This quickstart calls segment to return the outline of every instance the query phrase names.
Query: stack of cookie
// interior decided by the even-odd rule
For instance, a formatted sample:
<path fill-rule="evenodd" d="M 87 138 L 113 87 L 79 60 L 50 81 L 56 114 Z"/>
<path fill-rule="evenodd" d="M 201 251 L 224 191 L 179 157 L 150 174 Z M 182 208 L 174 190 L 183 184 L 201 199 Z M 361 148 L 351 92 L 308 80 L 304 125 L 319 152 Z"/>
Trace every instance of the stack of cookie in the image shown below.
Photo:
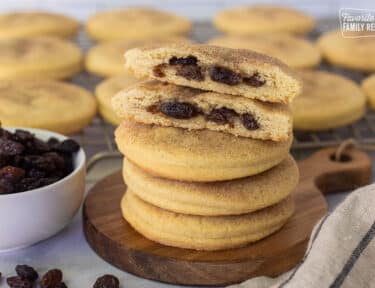
<path fill-rule="evenodd" d="M 287 67 L 275 59 L 247 50 L 240 50 L 204 45 L 173 44 L 133 49 L 126 52 L 126 65 L 136 76 L 155 79 L 139 83 L 117 94 L 112 101 L 115 110 L 123 121 L 116 131 L 116 141 L 121 152 L 125 155 L 123 171 L 124 179 L 128 187 L 121 204 L 123 215 L 130 225 L 147 238 L 166 245 L 201 250 L 217 250 L 238 247 L 263 238 L 280 229 L 294 211 L 294 203 L 291 194 L 298 181 L 298 169 L 289 151 L 292 140 L 292 116 L 287 104 L 300 92 L 301 86 Z"/>

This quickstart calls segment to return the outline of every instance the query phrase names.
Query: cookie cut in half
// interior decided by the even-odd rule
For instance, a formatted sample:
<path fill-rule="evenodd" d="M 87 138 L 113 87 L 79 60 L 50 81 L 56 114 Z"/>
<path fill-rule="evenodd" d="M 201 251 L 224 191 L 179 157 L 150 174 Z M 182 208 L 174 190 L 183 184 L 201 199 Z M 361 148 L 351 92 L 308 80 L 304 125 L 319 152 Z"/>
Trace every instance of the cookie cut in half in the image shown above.
<path fill-rule="evenodd" d="M 123 174 L 125 182 L 128 188 L 140 198 L 149 203 L 161 208 L 178 213 L 197 215 L 215 216 L 222 215 L 238 215 L 253 212 L 273 205 L 285 199 L 295 188 L 298 182 L 299 175 L 297 166 L 293 158 L 289 156 L 285 160 L 275 167 L 260 174 L 235 180 L 205 183 L 187 182 L 166 179 L 154 176 L 146 172 L 124 157 Z"/>
<path fill-rule="evenodd" d="M 284 141 L 289 140 L 292 129 L 292 115 L 287 105 L 283 104 L 263 102 L 243 97 L 234 97 L 228 94 L 221 94 L 193 88 L 164 83 L 157 81 L 150 81 L 140 83 L 115 95 L 112 101 L 115 110 L 120 118 L 143 123 L 177 127 L 188 129 L 207 129 L 229 133 L 239 136 L 265 140 Z"/>
<path fill-rule="evenodd" d="M 287 141 L 279 142 L 263 140 L 258 140 L 242 137 L 234 137 L 230 134 L 208 130 L 192 130 L 170 127 L 164 127 L 157 125 L 149 125 L 125 120 L 116 130 L 115 135 L 117 145 L 120 151 L 131 161 L 147 172 L 160 177 L 184 181 L 208 182 L 235 179 L 258 174 L 275 166 L 288 157 L 292 139 L 292 135 Z"/>
<path fill-rule="evenodd" d="M 129 188 L 121 202 L 121 208 L 124 217 L 133 228 L 150 240 L 166 245 L 182 248 L 211 251 L 227 249 L 245 246 L 247 244 L 264 238 L 280 229 L 292 215 L 294 211 L 294 199 L 290 196 L 273 206 L 252 213 L 234 216 L 201 216 L 175 213 L 159 208 L 144 201 L 137 197 Z"/>
<path fill-rule="evenodd" d="M 152 78 L 179 85 L 234 95 L 240 95 L 249 98 L 272 102 L 289 103 L 301 91 L 301 84 L 296 78 L 294 74 L 285 64 L 274 58 L 248 50 L 234 49 L 207 45 L 189 44 L 180 43 L 161 46 L 156 45 L 131 49 L 125 53 L 126 67 L 139 77 Z"/>

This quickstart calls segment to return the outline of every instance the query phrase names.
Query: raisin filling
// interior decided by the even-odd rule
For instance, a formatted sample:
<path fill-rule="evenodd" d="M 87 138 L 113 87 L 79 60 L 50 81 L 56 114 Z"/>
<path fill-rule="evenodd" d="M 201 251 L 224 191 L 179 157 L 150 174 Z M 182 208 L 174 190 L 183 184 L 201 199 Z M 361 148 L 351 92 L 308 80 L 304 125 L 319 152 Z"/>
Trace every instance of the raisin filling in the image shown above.
<path fill-rule="evenodd" d="M 208 114 L 204 114 L 196 105 L 186 102 L 180 102 L 173 101 L 169 102 L 164 102 L 159 105 L 155 104 L 150 106 L 145 110 L 153 114 L 159 112 L 167 116 L 177 119 L 190 119 L 195 117 L 201 114 L 203 114 L 206 120 L 214 122 L 223 125 L 228 124 L 233 128 L 234 121 L 238 116 L 239 118 L 245 128 L 249 130 L 255 130 L 261 127 L 253 115 L 249 113 L 239 114 L 235 111 L 231 109 L 224 107 L 211 110 Z"/>
<path fill-rule="evenodd" d="M 173 118 L 180 119 L 189 119 L 195 117 L 199 114 L 199 110 L 195 105 L 185 102 L 163 102 L 165 103 L 161 103 L 159 108 L 161 113 L 162 113 Z"/>
<path fill-rule="evenodd" d="M 164 69 L 169 65 L 170 66 L 175 67 L 177 77 L 178 75 L 188 80 L 197 81 L 199 82 L 204 80 L 206 71 L 211 80 L 217 82 L 225 84 L 230 86 L 234 86 L 243 83 L 250 86 L 255 87 L 259 87 L 263 86 L 266 82 L 266 80 L 262 79 L 258 72 L 255 72 L 253 75 L 249 76 L 248 75 L 244 76 L 228 68 L 216 65 L 206 67 L 202 67 L 198 65 L 198 58 L 192 55 L 185 57 L 178 57 L 174 56 L 169 59 L 168 63 L 159 64 L 153 68 L 153 72 L 154 76 L 160 78 L 165 77 Z"/>
<path fill-rule="evenodd" d="M 211 66 L 209 69 L 209 74 L 212 81 L 223 83 L 232 86 L 239 84 L 241 81 L 241 76 L 229 69 L 224 67 L 218 66 Z"/>
<path fill-rule="evenodd" d="M 234 118 L 238 116 L 238 113 L 231 109 L 230 109 L 223 107 L 222 108 L 216 109 L 211 110 L 209 114 L 205 117 L 207 121 L 212 121 L 218 124 L 225 124 L 229 123 L 229 124 L 233 125 L 233 122 Z"/>
<path fill-rule="evenodd" d="M 241 115 L 240 114 L 240 118 L 242 122 L 246 129 L 251 130 L 255 130 L 259 128 L 259 124 L 252 114 L 246 113 Z"/>

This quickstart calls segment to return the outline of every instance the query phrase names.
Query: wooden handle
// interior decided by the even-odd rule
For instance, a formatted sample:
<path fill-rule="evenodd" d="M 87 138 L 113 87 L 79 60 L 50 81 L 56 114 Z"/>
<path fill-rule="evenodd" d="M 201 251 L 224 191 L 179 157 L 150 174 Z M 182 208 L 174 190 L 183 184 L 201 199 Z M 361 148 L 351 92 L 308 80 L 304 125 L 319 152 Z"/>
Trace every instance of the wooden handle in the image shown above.
<path fill-rule="evenodd" d="M 337 192 L 351 190 L 358 187 L 366 185 L 371 182 L 371 160 L 368 154 L 364 152 L 354 148 L 349 149 L 344 152 L 340 161 L 336 161 L 334 155 L 337 148 L 333 147 L 320 150 L 316 152 L 308 158 L 299 162 L 300 171 L 302 171 L 300 180 L 302 185 L 312 185 L 319 189 L 323 193 Z"/>

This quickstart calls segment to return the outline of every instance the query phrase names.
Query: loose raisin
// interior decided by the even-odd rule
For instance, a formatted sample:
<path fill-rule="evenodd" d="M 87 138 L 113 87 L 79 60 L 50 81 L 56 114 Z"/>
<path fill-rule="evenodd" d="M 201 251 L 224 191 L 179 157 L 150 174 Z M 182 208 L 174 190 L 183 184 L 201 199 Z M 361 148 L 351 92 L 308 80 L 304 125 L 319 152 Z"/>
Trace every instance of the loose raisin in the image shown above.
<path fill-rule="evenodd" d="M 73 153 L 78 152 L 79 148 L 80 150 L 80 146 L 77 142 L 72 139 L 67 139 L 63 141 L 55 147 L 55 150 L 59 152 L 68 153 Z"/>
<path fill-rule="evenodd" d="M 39 275 L 38 274 L 34 269 L 33 267 L 26 265 L 17 265 L 15 269 L 17 275 L 23 279 L 29 280 L 29 281 L 33 282 L 38 279 Z"/>
<path fill-rule="evenodd" d="M 197 107 L 192 104 L 185 102 L 165 102 L 160 104 L 160 112 L 168 116 L 178 119 L 189 119 L 195 117 L 199 114 L 199 111 Z"/>
<path fill-rule="evenodd" d="M 100 277 L 96 280 L 96 281 L 93 287 L 94 288 L 119 288 L 119 282 L 118 278 L 112 275 L 105 275 Z"/>
<path fill-rule="evenodd" d="M 47 272 L 44 275 L 41 280 L 40 283 L 41 288 L 53 288 L 57 285 L 62 282 L 63 275 L 60 269 L 52 269 Z"/>
<path fill-rule="evenodd" d="M 21 154 L 25 149 L 24 145 L 21 144 L 17 142 L 7 139 L 0 138 L 0 154 L 6 155 L 8 156 L 12 156 Z"/>
<path fill-rule="evenodd" d="M 7 279 L 7 283 L 9 287 L 14 288 L 32 288 L 32 282 L 28 281 L 27 279 L 22 279 L 22 278 L 18 276 L 14 276 L 12 277 L 8 277 Z"/>
<path fill-rule="evenodd" d="M 18 181 L 23 178 L 25 174 L 25 170 L 23 169 L 11 166 L 6 166 L 0 169 L 0 179 L 4 179 L 10 182 L 10 183 L 14 183 Z"/>
<path fill-rule="evenodd" d="M 260 127 L 259 124 L 252 114 L 246 113 L 240 116 L 242 122 L 246 129 L 251 130 L 255 130 L 259 128 Z"/>
<path fill-rule="evenodd" d="M 200 67 L 196 65 L 177 65 L 176 68 L 176 75 L 183 77 L 188 80 L 190 80 L 199 81 L 199 82 L 204 80 L 204 75 L 202 71 L 201 67 Z"/>
<path fill-rule="evenodd" d="M 259 87 L 264 85 L 266 82 L 266 81 L 261 79 L 258 73 L 254 73 L 253 75 L 249 77 L 245 77 L 243 78 L 243 82 L 248 85 L 255 87 Z"/>
<path fill-rule="evenodd" d="M 213 66 L 209 68 L 209 73 L 211 80 L 217 82 L 226 84 L 232 86 L 239 84 L 241 81 L 241 76 L 233 71 L 227 68 L 219 66 Z"/>
<path fill-rule="evenodd" d="M 223 108 L 215 109 L 211 110 L 209 114 L 206 117 L 207 120 L 212 121 L 219 124 L 223 124 L 232 123 L 234 117 L 238 116 L 238 115 L 233 109 L 229 109 L 225 107 L 221 107 Z"/>
<path fill-rule="evenodd" d="M 172 65 L 197 65 L 198 60 L 197 57 L 190 55 L 186 57 L 179 57 L 174 56 L 169 59 L 169 64 Z"/>

